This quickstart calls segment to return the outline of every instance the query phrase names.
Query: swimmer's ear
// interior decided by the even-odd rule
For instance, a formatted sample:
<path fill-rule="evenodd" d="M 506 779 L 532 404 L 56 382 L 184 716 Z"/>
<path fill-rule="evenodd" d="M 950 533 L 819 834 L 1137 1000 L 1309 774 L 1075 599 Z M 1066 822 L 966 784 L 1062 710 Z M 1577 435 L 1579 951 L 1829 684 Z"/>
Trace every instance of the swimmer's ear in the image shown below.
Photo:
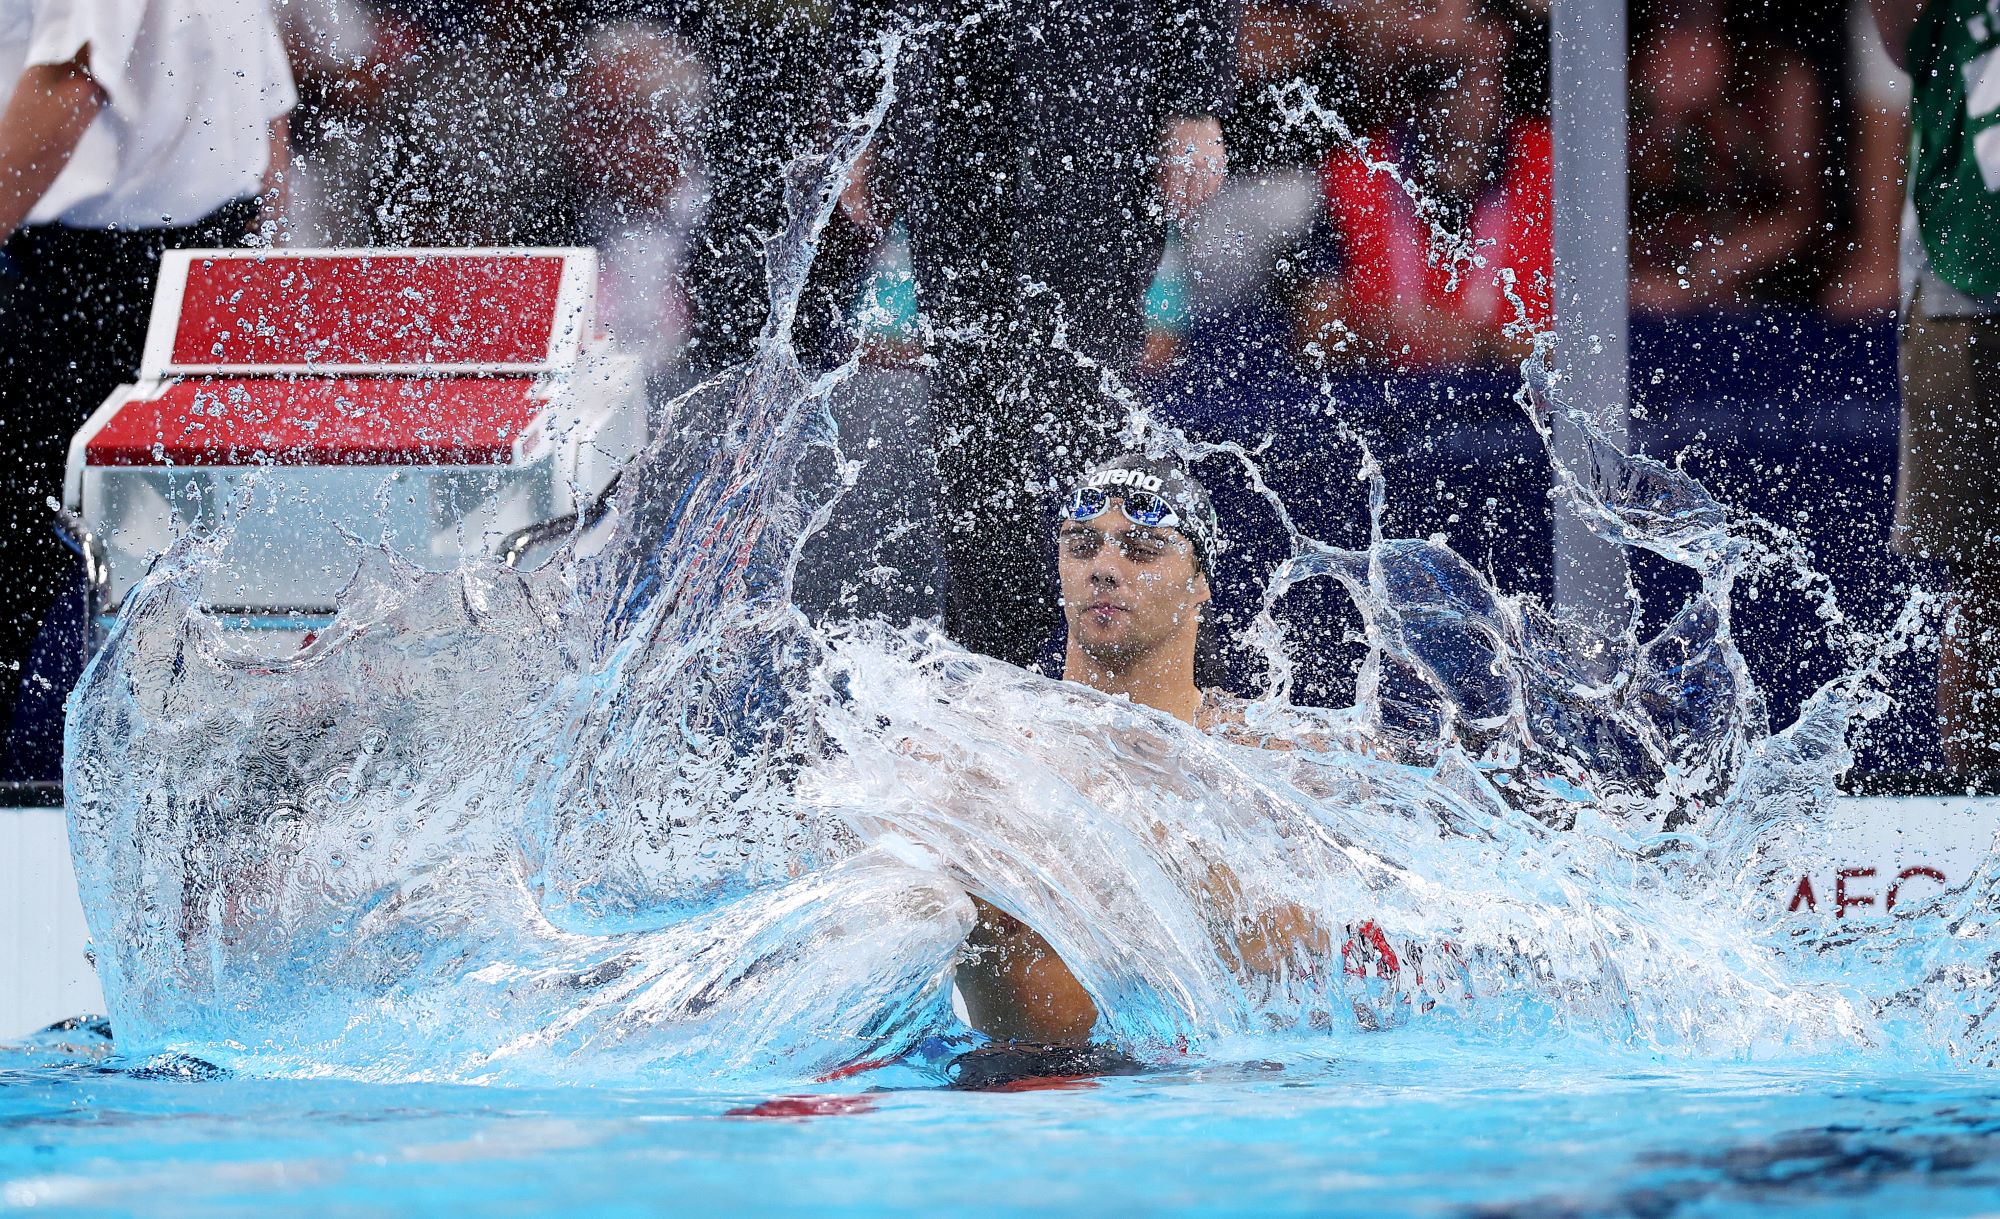
<path fill-rule="evenodd" d="M 1208 578 L 1206 574 L 1197 569 L 1193 586 L 1195 595 L 1193 600 L 1198 604 L 1210 602 L 1212 594 Z"/>

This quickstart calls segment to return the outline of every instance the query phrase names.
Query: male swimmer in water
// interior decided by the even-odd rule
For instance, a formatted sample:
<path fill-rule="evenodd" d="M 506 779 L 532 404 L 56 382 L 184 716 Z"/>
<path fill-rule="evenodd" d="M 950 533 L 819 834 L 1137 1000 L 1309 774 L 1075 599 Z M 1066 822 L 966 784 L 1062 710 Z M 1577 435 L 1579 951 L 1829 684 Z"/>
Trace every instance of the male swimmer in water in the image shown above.
<path fill-rule="evenodd" d="M 1183 467 L 1171 461 L 1127 454 L 1093 468 L 1072 486 L 1061 510 L 1057 536 L 1061 598 L 1068 634 L 1062 677 L 1161 711 L 1208 731 L 1234 718 L 1223 697 L 1203 690 L 1195 682 L 1195 665 L 1204 607 L 1211 601 L 1210 573 L 1220 537 L 1208 496 Z M 1041 1047 L 1085 1046 L 1099 1013 L 1090 997 L 1045 939 L 1021 921 L 975 897 L 978 918 L 954 977 L 972 1025 L 996 1041 Z M 1302 909 L 1285 905 L 1267 914 L 1233 947 L 1250 967 L 1272 972 L 1296 943 L 1324 953 L 1326 935 Z M 1211 867 L 1210 888 L 1236 892 L 1235 875 L 1219 862 Z"/>

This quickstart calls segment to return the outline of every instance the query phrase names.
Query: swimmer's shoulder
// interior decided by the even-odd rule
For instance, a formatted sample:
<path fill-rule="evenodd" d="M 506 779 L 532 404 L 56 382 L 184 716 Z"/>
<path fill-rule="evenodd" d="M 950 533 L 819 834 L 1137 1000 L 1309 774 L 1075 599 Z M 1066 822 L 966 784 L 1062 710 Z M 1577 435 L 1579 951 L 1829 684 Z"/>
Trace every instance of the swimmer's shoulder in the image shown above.
<path fill-rule="evenodd" d="M 1249 701 L 1219 689 L 1204 689 L 1201 693 L 1201 701 L 1197 711 L 1196 724 L 1199 730 L 1206 733 L 1221 735 L 1246 726 L 1245 709 Z"/>
<path fill-rule="evenodd" d="M 1270 723 L 1268 715 L 1259 715 L 1253 726 L 1250 701 L 1222 690 L 1204 690 L 1196 722 L 1202 732 L 1238 744 L 1267 749 L 1290 750 L 1300 745 L 1281 726 Z"/>
<path fill-rule="evenodd" d="M 1217 689 L 1204 690 L 1202 704 L 1197 716 L 1197 727 L 1205 733 L 1236 744 L 1277 751 L 1322 753 L 1337 750 L 1373 752 L 1364 732 L 1359 731 L 1351 713 L 1296 706 L 1269 700 L 1251 700 Z"/>

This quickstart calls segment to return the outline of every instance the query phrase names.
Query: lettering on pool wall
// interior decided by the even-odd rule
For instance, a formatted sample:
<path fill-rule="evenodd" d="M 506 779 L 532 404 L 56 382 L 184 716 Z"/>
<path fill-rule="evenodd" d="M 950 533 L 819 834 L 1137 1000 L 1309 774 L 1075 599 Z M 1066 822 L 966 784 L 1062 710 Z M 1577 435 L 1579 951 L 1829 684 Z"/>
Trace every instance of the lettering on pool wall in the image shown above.
<path fill-rule="evenodd" d="M 1831 885 L 1816 885 L 1814 873 L 1801 874 L 1791 889 L 1786 914 L 1823 913 L 1836 919 L 1847 917 L 1851 911 L 1893 913 L 1899 905 L 1930 898 L 1949 884 L 1943 871 L 1928 865 L 1912 865 L 1895 870 L 1856 866 L 1833 870 Z"/>

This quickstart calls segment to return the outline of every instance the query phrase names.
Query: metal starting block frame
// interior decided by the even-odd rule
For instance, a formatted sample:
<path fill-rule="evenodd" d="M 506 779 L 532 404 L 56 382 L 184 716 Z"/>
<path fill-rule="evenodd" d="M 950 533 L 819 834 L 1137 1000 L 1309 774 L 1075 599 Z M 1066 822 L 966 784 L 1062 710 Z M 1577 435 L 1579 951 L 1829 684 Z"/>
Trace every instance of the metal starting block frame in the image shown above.
<path fill-rule="evenodd" d="M 115 390 L 70 442 L 58 528 L 86 562 L 93 651 L 152 560 L 183 530 L 229 524 L 223 555 L 203 589 L 205 607 L 239 627 L 298 633 L 324 626 L 357 565 L 342 530 L 428 570 L 448 570 L 475 552 L 527 567 L 594 512 L 625 462 L 647 443 L 644 372 L 596 327 L 596 254 L 587 248 L 552 249 L 200 250 L 165 253 L 137 383 Z"/>

